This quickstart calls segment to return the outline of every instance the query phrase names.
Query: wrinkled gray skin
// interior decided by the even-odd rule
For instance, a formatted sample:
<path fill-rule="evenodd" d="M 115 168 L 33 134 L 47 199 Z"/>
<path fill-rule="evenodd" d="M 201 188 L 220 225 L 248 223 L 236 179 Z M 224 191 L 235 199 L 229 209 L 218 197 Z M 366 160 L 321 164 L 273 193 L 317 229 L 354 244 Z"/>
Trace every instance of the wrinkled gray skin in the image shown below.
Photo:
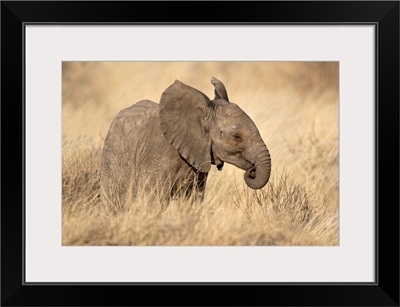
<path fill-rule="evenodd" d="M 123 205 L 127 197 L 135 197 L 138 192 L 162 184 L 165 198 L 181 195 L 190 196 L 193 192 L 203 197 L 208 173 L 213 164 L 221 171 L 224 161 L 245 170 L 244 178 L 247 185 L 253 189 L 260 189 L 268 182 L 271 170 L 271 160 L 269 152 L 254 122 L 236 104 L 229 102 L 225 86 L 213 76 L 211 83 L 215 86 L 215 98 L 211 101 L 201 92 L 177 80 L 165 90 L 161 97 L 159 105 L 149 100 L 143 100 L 121 111 L 112 123 L 105 141 L 100 170 L 102 195 L 111 201 L 116 201 Z"/>

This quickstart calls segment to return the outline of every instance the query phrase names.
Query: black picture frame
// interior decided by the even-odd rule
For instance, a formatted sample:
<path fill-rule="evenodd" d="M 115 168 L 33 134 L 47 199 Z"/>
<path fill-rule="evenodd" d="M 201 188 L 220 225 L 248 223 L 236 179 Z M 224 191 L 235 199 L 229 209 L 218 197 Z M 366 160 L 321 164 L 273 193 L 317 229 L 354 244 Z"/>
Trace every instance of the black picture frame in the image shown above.
<path fill-rule="evenodd" d="M 85 306 L 170 305 L 287 306 L 399 306 L 399 1 L 326 1 L 188 2 L 141 2 L 125 1 L 117 2 L 45 1 L 41 2 L 3 1 L 1 7 L 1 199 L 1 306 Z M 24 279 L 24 242 L 23 237 L 25 190 L 24 172 L 25 168 L 24 93 L 24 26 L 29 23 L 56 24 L 80 23 L 85 24 L 120 23 L 149 24 L 226 24 L 370 24 L 375 26 L 376 32 L 376 133 L 375 137 L 376 175 L 376 283 L 322 283 L 318 284 L 302 283 L 161 283 L 111 284 L 105 283 L 93 284 L 25 284 Z"/>

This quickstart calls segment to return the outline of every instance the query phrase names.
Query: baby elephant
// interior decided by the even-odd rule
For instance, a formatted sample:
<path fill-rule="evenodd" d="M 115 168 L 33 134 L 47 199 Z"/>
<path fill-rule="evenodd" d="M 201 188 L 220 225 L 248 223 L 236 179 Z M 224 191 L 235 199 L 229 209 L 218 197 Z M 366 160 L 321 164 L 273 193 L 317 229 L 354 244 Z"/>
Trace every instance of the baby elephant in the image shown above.
<path fill-rule="evenodd" d="M 211 81 L 215 88 L 215 99 L 211 100 L 201 92 L 177 80 L 163 92 L 159 104 L 147 100 L 143 100 L 121 111 L 113 121 L 106 138 L 102 154 L 100 174 L 102 197 L 119 207 L 142 192 L 151 193 L 157 189 L 161 190 L 165 200 L 175 196 L 193 197 L 193 193 L 202 199 L 211 165 L 216 165 L 220 171 L 225 161 L 245 170 L 244 180 L 251 189 L 259 189 L 265 186 L 270 177 L 271 167 L 270 153 L 262 139 L 257 128 L 248 115 L 235 104 L 230 102 L 225 87 L 222 82 L 213 77 Z"/>

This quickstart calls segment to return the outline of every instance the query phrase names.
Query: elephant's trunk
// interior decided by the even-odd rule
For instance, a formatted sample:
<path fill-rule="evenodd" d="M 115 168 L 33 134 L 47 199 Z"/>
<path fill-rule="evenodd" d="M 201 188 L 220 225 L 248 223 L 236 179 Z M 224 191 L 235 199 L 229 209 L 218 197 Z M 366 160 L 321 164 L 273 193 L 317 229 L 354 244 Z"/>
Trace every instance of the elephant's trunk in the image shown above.
<path fill-rule="evenodd" d="M 246 183 L 250 188 L 255 189 L 260 189 L 266 185 L 269 180 L 271 171 L 271 159 L 269 151 L 264 143 L 261 149 L 257 152 L 254 166 L 246 170 L 244 177 Z"/>

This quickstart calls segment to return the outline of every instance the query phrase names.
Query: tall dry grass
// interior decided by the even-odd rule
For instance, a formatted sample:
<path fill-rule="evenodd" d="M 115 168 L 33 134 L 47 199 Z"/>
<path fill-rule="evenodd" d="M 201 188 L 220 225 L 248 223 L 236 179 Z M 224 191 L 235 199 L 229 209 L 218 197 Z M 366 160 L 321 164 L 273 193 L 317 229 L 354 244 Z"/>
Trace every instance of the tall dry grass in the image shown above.
<path fill-rule="evenodd" d="M 63 105 L 62 110 L 63 140 L 62 239 L 63 245 L 335 245 L 339 244 L 338 163 L 338 63 L 262 62 L 170 62 L 134 63 L 68 62 L 63 64 Z M 226 163 L 222 172 L 212 169 L 208 177 L 205 199 L 202 203 L 174 199 L 166 206 L 145 193 L 124 210 L 112 214 L 103 200 L 99 198 L 99 166 L 103 142 L 113 117 L 122 109 L 142 99 L 148 99 L 158 102 L 163 91 L 176 79 L 193 86 L 213 98 L 213 88 L 209 81 L 213 75 L 225 83 L 230 99 L 235 102 L 253 119 L 270 151 L 272 159 L 272 175 L 269 183 L 263 189 L 255 191 L 245 187 L 242 171 Z"/>

